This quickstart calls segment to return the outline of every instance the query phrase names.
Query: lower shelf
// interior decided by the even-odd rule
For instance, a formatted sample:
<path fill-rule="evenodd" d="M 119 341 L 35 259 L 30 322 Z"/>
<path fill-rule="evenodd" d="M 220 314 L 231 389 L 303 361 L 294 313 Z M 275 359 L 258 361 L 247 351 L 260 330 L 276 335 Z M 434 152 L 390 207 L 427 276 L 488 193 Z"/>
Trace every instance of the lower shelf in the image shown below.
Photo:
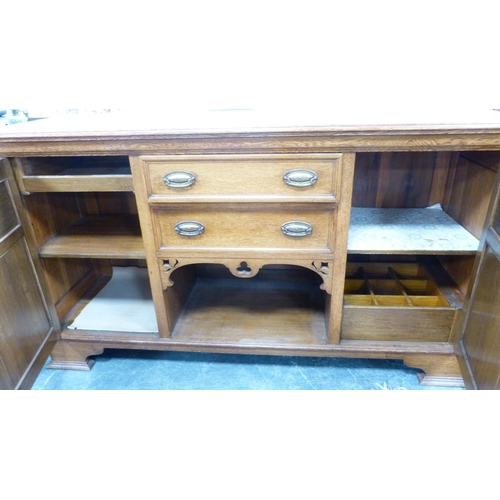
<path fill-rule="evenodd" d="M 317 345 L 327 344 L 325 317 L 325 298 L 316 281 L 250 280 L 233 279 L 198 279 L 194 287 L 172 334 L 172 339 L 178 341 L 208 341 L 237 344 L 282 345 L 296 344 Z"/>
<path fill-rule="evenodd" d="M 214 265 L 187 265 L 174 272 L 172 290 L 186 277 L 191 286 L 180 286 L 181 295 L 168 295 L 169 299 L 180 299 L 180 310 L 172 335 L 166 338 L 160 336 L 155 327 L 155 315 L 146 268 L 113 268 L 113 277 L 92 300 L 84 299 L 74 307 L 72 320 L 64 330 L 51 355 L 50 368 L 88 370 L 94 362 L 93 356 L 101 354 L 105 348 L 191 351 L 202 352 L 403 359 L 407 365 L 423 369 L 427 375 L 424 383 L 462 385 L 459 366 L 449 335 L 456 310 L 452 305 L 432 307 L 344 305 L 342 333 L 340 344 L 328 344 L 326 326 L 328 294 L 320 289 L 321 279 L 311 271 L 291 266 L 277 266 L 267 270 L 263 268 L 256 277 L 244 279 L 223 273 Z M 429 278 L 439 288 L 443 281 Z M 439 300 L 446 300 L 448 293 L 443 293 Z"/>
<path fill-rule="evenodd" d="M 158 329 L 147 269 L 129 266 L 130 267 L 113 267 L 112 279 L 100 290 L 67 326 L 67 331 L 102 332 L 118 332 L 123 334 L 136 333 L 144 334 L 153 333 L 158 333 Z"/>
<path fill-rule="evenodd" d="M 184 267 L 182 278 L 192 285 L 181 288 L 182 294 L 173 291 L 181 284 L 181 275 L 174 277 L 169 300 L 181 305 L 171 337 L 160 340 L 173 343 L 280 348 L 328 346 L 327 327 L 328 294 L 320 289 L 321 280 L 311 271 L 291 266 L 277 266 L 262 270 L 256 277 L 247 279 L 233 277 L 223 266 L 199 264 Z M 456 299 L 458 293 L 457 288 L 441 268 L 414 263 L 350 263 L 347 267 L 346 292 L 343 310 L 341 340 L 412 342 L 449 342 L 453 322 L 460 304 Z M 116 267 L 110 282 L 84 307 L 80 307 L 78 316 L 71 321 L 65 331 L 65 338 L 78 335 L 122 337 L 129 340 L 133 335 L 139 342 L 141 336 L 159 336 L 147 272 L 145 268 Z"/>
<path fill-rule="evenodd" d="M 247 279 L 236 278 L 222 265 L 193 265 L 183 269 L 183 277 L 192 284 L 183 298 L 175 294 L 170 297 L 172 303 L 182 302 L 183 306 L 170 337 L 160 340 L 175 343 L 214 343 L 241 346 L 320 346 L 327 344 L 326 309 L 326 292 L 320 289 L 321 279 L 311 271 L 298 268 L 285 274 L 274 266 L 260 272 L 258 277 Z M 97 289 L 73 308 L 65 321 L 64 338 L 76 337 L 102 338 L 111 336 L 129 341 L 133 338 L 138 341 L 152 335 L 159 336 L 147 269 L 131 267 L 113 267 L 112 279 L 101 289 Z M 303 279 L 304 273 L 309 279 Z"/>

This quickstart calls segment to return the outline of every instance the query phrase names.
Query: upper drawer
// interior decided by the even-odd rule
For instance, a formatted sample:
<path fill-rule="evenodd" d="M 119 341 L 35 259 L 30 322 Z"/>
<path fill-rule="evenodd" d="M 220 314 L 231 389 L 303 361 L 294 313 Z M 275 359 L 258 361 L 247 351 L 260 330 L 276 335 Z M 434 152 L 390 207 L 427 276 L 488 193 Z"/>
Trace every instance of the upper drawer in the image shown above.
<path fill-rule="evenodd" d="M 260 155 L 231 155 L 190 155 L 152 156 L 142 157 L 149 197 L 168 202 L 170 198 L 186 197 L 193 201 L 197 198 L 203 199 L 216 198 L 220 201 L 237 197 L 239 200 L 243 196 L 250 201 L 252 197 L 260 202 L 264 197 L 268 201 L 285 201 L 300 198 L 305 202 L 308 197 L 317 201 L 321 198 L 328 202 L 335 202 L 339 192 L 342 154 L 282 154 Z"/>

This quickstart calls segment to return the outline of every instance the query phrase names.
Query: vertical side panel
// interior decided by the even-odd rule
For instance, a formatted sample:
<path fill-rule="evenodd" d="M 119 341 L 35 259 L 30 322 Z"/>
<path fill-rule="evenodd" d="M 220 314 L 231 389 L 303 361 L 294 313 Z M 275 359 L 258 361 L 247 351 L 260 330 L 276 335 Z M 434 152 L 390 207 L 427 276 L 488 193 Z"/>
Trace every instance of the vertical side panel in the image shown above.
<path fill-rule="evenodd" d="M 146 257 L 148 270 L 159 330 L 160 337 L 170 337 L 174 325 L 172 321 L 169 313 L 167 301 L 163 290 L 158 263 L 153 227 L 150 214 L 150 210 L 147 202 L 148 196 L 147 180 L 143 163 L 139 157 L 130 157 L 130 162 L 133 178 L 134 188 L 137 198 L 138 211 L 143 239 L 146 253 Z"/>
<path fill-rule="evenodd" d="M 353 182 L 356 156 L 353 152 L 352 154 L 344 154 L 342 158 L 342 175 L 340 196 L 339 197 L 340 201 L 337 211 L 337 219 L 335 229 L 335 236 L 334 251 L 335 257 L 333 263 L 333 281 L 331 298 L 328 298 L 327 310 L 328 318 L 328 339 L 329 343 L 335 344 L 340 342 L 340 335 L 342 320 L 342 316 L 344 292 L 344 281 L 346 272 L 347 252 L 347 245 L 350 222 L 350 217 L 353 187 Z"/>

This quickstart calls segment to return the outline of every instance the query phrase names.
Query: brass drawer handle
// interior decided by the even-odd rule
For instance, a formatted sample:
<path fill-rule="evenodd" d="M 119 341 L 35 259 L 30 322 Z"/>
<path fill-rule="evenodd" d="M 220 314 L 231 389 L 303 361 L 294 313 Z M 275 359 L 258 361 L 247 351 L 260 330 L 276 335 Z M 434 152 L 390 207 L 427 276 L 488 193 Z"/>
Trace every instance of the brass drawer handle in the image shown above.
<path fill-rule="evenodd" d="M 196 180 L 196 176 L 191 172 L 178 170 L 167 173 L 163 178 L 163 180 L 166 186 L 174 188 L 185 188 L 190 186 L 194 184 Z"/>
<path fill-rule="evenodd" d="M 195 221 L 183 221 L 176 224 L 174 229 L 178 234 L 182 236 L 193 237 L 203 234 L 205 228 L 203 224 Z"/>
<path fill-rule="evenodd" d="M 291 221 L 282 225 L 281 229 L 283 233 L 288 236 L 297 237 L 304 237 L 309 235 L 312 233 L 313 227 L 311 224 L 305 222 L 295 221 Z"/>
<path fill-rule="evenodd" d="M 318 178 L 317 174 L 313 170 L 299 169 L 295 169 L 289 171 L 284 174 L 283 179 L 285 183 L 291 186 L 296 187 L 307 187 L 311 186 L 315 184 Z"/>

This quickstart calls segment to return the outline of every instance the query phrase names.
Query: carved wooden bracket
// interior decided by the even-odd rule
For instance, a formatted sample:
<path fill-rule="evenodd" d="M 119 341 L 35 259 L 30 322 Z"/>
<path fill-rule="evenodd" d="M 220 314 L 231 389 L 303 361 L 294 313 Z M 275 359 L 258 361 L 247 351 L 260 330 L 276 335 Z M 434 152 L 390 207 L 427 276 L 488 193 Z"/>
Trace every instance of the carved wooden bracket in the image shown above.
<path fill-rule="evenodd" d="M 312 269 L 323 278 L 323 284 L 320 288 L 330 294 L 332 293 L 332 283 L 333 277 L 331 273 L 331 267 L 330 262 L 314 261 L 311 264 Z"/>
<path fill-rule="evenodd" d="M 161 277 L 163 291 L 174 284 L 170 279 L 170 276 L 173 270 L 179 267 L 179 261 L 176 259 L 161 259 L 160 261 Z"/>
<path fill-rule="evenodd" d="M 315 272 L 322 278 L 323 282 L 320 288 L 330 294 L 332 293 L 332 285 L 333 277 L 331 272 L 332 268 L 332 262 L 312 261 L 298 259 L 294 260 L 284 259 L 249 259 L 245 260 L 237 259 L 219 259 L 197 258 L 164 258 L 159 261 L 163 291 L 175 283 L 171 280 L 171 275 L 173 271 L 183 266 L 194 264 L 223 264 L 235 277 L 242 278 L 251 278 L 257 275 L 260 270 L 264 265 L 273 264 L 285 264 L 298 266 L 307 268 Z"/>

